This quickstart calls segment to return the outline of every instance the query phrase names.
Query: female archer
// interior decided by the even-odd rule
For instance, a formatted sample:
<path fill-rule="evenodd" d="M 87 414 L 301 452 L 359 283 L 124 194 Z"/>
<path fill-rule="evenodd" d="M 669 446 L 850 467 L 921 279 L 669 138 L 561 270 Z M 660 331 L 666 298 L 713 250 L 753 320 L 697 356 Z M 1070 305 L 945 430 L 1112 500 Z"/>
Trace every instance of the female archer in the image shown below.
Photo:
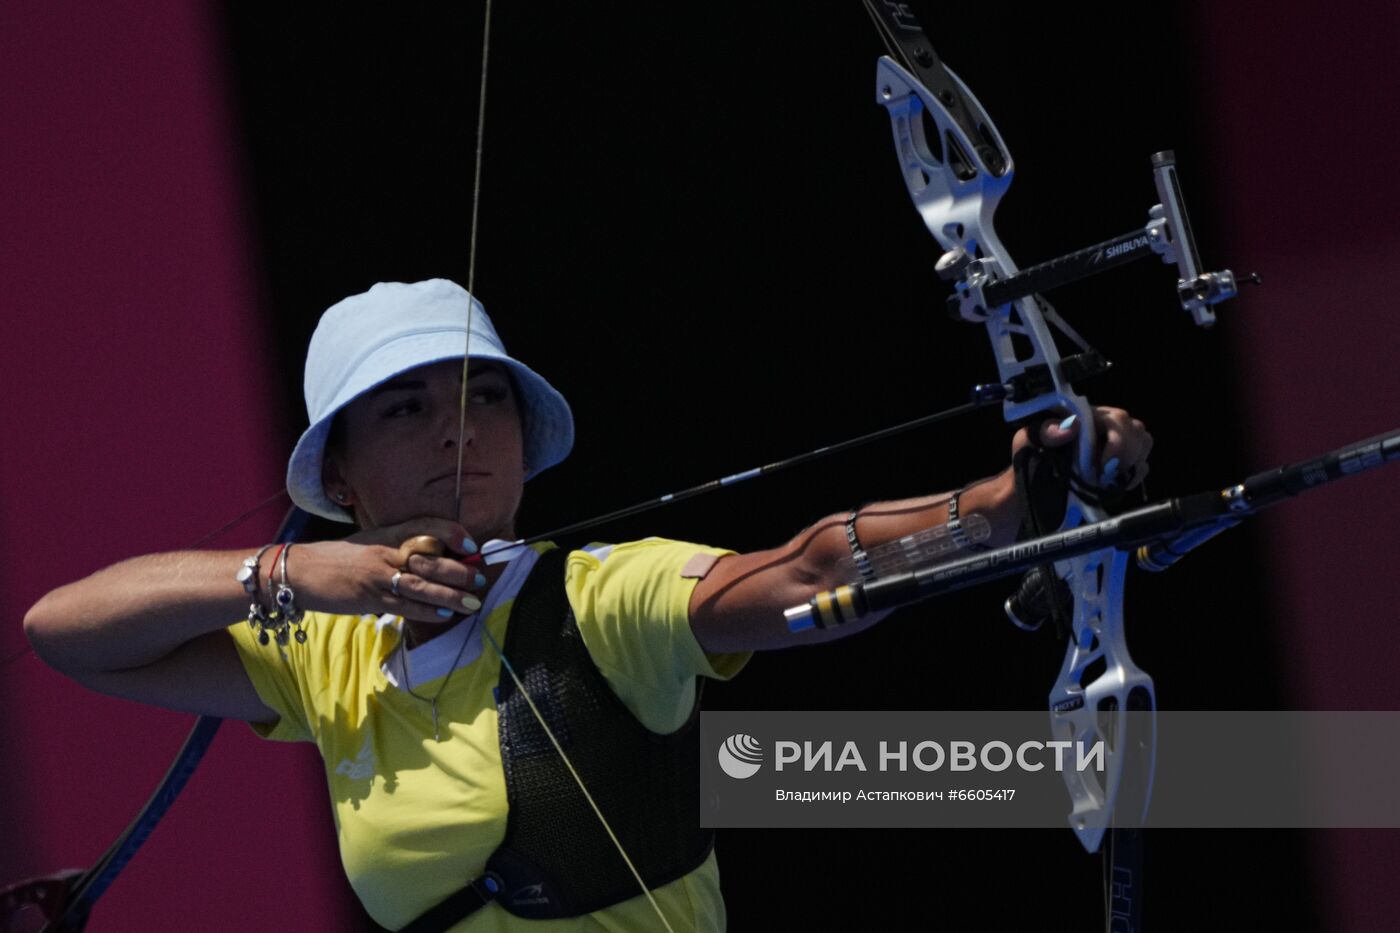
<path fill-rule="evenodd" d="M 311 341 L 304 375 L 310 424 L 292 452 L 286 484 L 294 503 L 309 512 L 360 527 L 344 541 L 156 554 L 125 561 L 47 594 L 27 613 L 25 630 L 42 659 L 93 689 L 161 706 L 246 721 L 265 738 L 316 743 L 323 759 L 346 872 L 369 913 L 388 929 L 445 930 L 584 929 L 718 929 L 725 925 L 712 834 L 695 826 L 698 696 L 703 678 L 732 678 L 753 652 L 841 637 L 875 624 L 875 615 L 835 630 L 791 634 L 782 610 L 841 583 L 865 552 L 897 538 L 977 513 L 986 520 L 990 546 L 1013 541 L 1023 517 L 1010 470 L 954 493 L 870 505 L 820 520 L 778 547 L 744 554 L 660 538 L 573 550 L 518 545 L 515 521 L 526 480 L 566 458 L 575 436 L 570 407 L 546 380 L 506 352 L 483 308 L 457 285 L 441 279 L 412 284 L 383 283 L 330 307 Z M 1106 482 L 1133 487 L 1144 479 L 1151 439 L 1142 424 L 1118 408 L 1094 410 Z M 1069 419 L 1040 424 L 1036 442 L 1052 448 L 1070 443 L 1079 428 Z M 1013 452 L 1033 442 L 1024 428 L 1013 441 Z"/>

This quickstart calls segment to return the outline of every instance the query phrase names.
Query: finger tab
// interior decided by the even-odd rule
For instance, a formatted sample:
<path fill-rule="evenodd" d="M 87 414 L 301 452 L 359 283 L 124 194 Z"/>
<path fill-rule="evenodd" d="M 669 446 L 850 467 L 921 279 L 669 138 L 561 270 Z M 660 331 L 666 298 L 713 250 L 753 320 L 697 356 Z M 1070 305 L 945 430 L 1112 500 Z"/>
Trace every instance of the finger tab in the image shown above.
<path fill-rule="evenodd" d="M 445 550 L 441 542 L 432 536 L 420 535 L 409 539 L 400 546 L 398 553 L 398 563 L 401 568 L 407 569 L 409 558 L 415 555 L 420 555 L 436 557 L 442 555 Z"/>

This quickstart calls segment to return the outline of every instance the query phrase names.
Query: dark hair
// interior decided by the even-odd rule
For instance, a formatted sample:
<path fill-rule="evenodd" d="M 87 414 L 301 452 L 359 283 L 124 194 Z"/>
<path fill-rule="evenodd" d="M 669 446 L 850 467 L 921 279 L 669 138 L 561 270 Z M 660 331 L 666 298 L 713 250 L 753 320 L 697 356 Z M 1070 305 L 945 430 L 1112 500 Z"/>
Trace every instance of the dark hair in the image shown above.
<path fill-rule="evenodd" d="M 339 453 L 343 452 L 346 429 L 343 415 L 345 410 L 342 406 L 334 415 L 326 437 L 323 452 L 323 461 L 325 452 L 333 450 Z"/>

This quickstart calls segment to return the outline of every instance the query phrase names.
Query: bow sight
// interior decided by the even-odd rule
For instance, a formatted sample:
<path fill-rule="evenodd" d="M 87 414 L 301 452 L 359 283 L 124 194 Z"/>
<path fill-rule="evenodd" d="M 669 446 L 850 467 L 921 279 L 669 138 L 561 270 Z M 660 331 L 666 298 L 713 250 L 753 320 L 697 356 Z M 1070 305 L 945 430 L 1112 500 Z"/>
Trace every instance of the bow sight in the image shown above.
<path fill-rule="evenodd" d="M 878 64 L 878 101 L 890 109 L 898 152 L 909 190 L 926 221 L 937 218 L 950 240 L 963 240 L 968 230 L 988 229 L 997 202 L 1009 186 L 1014 164 L 991 120 L 963 82 L 941 62 L 906 5 L 863 0 L 891 56 Z M 1215 320 L 1212 306 L 1237 295 L 1237 281 L 1231 270 L 1203 271 L 1176 170 L 1174 151 L 1153 153 L 1151 161 L 1159 203 L 1150 208 L 1148 223 L 1115 237 L 1020 271 L 984 254 L 981 243 L 952 243 L 937 262 L 936 272 L 957 289 L 947 302 L 954 318 L 985 324 L 990 311 L 1153 254 L 1178 270 L 1177 293 L 1182 306 L 1199 326 L 1211 326 Z M 946 166 L 953 186 L 981 185 L 983 197 L 976 205 L 976 217 L 948 217 L 960 194 L 942 185 L 930 166 Z M 1083 341 L 1056 317 L 1055 324 L 1083 348 Z M 1244 279 L 1257 284 L 1260 278 L 1252 273 Z"/>
<path fill-rule="evenodd" d="M 942 254 L 936 266 L 939 277 L 954 284 L 956 291 L 947 301 L 953 318 L 985 324 L 990 308 L 998 308 L 1154 254 L 1167 264 L 1176 264 L 1178 271 L 1177 293 L 1182 306 L 1199 326 L 1208 327 L 1216 323 L 1212 306 L 1237 295 L 1237 279 L 1229 269 L 1203 272 L 1185 206 L 1172 150 L 1153 153 L 1151 162 L 1160 203 L 1149 208 L 1149 220 L 1144 226 L 1009 275 L 1000 275 L 996 261 L 980 256 L 974 257 L 959 245 Z M 1244 280 L 1258 284 L 1260 278 L 1253 273 Z"/>

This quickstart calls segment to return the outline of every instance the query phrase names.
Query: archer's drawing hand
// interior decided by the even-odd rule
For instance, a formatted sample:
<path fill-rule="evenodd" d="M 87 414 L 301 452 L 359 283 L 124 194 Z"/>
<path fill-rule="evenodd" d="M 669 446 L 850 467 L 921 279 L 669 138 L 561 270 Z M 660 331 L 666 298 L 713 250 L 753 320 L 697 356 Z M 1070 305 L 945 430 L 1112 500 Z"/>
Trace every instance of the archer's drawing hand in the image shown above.
<path fill-rule="evenodd" d="M 344 540 L 296 546 L 289 556 L 289 577 L 303 608 L 342 614 L 392 614 L 418 622 L 443 623 L 460 614 L 474 612 L 482 606 L 479 592 L 487 583 L 477 566 L 462 561 L 477 554 L 477 546 L 461 524 L 440 518 L 422 517 L 394 525 L 360 531 Z M 423 535 L 443 545 L 437 555 L 404 543 Z"/>

